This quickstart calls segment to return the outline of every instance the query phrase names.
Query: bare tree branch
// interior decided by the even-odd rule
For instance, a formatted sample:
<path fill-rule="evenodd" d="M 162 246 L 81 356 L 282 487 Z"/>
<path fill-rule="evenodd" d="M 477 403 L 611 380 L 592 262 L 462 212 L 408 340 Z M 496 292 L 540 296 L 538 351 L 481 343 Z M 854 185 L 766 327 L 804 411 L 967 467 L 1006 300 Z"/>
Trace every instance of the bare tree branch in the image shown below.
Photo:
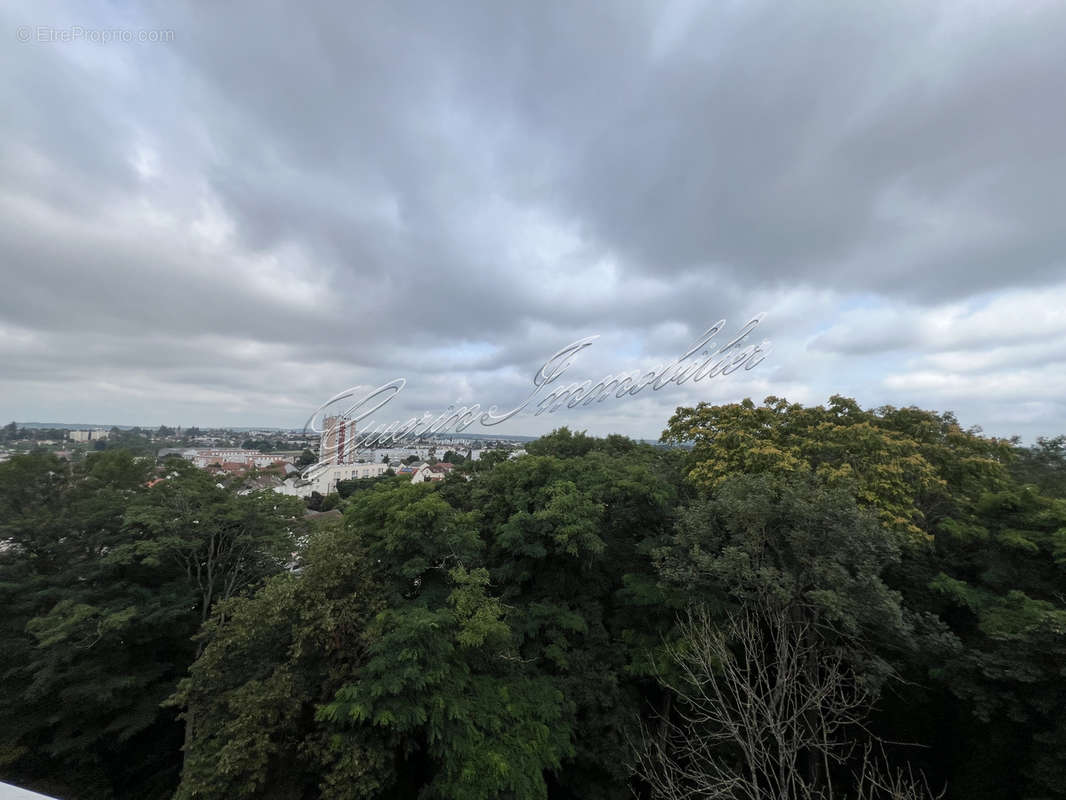
<path fill-rule="evenodd" d="M 890 769 L 883 752 L 875 753 L 864 725 L 872 701 L 838 650 L 828 647 L 806 615 L 794 613 L 766 596 L 748 603 L 720 626 L 703 607 L 692 608 L 682 620 L 680 643 L 667 647 L 667 662 L 660 671 L 660 681 L 675 699 L 673 714 L 656 717 L 657 732 L 642 726 L 640 741 L 634 743 L 635 773 L 646 782 L 656 800 L 706 799 L 755 800 L 828 800 L 851 797 L 857 800 L 927 800 L 934 797 L 923 777 L 909 770 Z M 847 767 L 858 758 L 858 767 L 850 774 Z M 842 781 L 847 791 L 834 784 Z"/>

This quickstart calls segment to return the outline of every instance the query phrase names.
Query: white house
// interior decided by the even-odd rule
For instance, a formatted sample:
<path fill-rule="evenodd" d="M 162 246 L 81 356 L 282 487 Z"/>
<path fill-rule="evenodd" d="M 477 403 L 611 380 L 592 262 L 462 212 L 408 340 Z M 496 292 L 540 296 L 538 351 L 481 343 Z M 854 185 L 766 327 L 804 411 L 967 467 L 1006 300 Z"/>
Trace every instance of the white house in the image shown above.
<path fill-rule="evenodd" d="M 439 480 L 442 476 L 437 476 L 430 468 L 428 464 L 423 463 L 423 464 L 418 465 L 412 474 L 411 483 L 420 483 L 432 480 Z"/>

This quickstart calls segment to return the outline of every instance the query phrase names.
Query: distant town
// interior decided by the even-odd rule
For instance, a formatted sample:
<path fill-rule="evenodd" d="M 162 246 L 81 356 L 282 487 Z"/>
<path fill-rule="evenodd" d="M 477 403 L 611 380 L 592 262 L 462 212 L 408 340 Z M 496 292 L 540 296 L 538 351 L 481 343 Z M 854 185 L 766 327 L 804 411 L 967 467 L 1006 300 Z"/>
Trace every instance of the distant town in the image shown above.
<path fill-rule="evenodd" d="M 329 495 L 348 495 L 352 482 L 407 475 L 413 483 L 442 480 L 460 465 L 472 465 L 487 456 L 494 461 L 524 454 L 523 444 L 535 436 L 487 437 L 476 435 L 429 436 L 397 447 L 356 449 L 345 445 L 354 438 L 354 422 L 328 417 L 322 435 L 295 430 L 171 427 L 162 424 L 158 428 L 89 426 L 75 427 L 58 423 L 10 423 L 0 429 L 0 463 L 19 453 L 47 451 L 68 462 L 79 462 L 94 452 L 121 448 L 157 462 L 156 480 L 166 480 L 166 460 L 177 457 L 218 476 L 219 480 L 243 493 L 268 490 L 307 500 L 311 508 L 330 507 Z"/>

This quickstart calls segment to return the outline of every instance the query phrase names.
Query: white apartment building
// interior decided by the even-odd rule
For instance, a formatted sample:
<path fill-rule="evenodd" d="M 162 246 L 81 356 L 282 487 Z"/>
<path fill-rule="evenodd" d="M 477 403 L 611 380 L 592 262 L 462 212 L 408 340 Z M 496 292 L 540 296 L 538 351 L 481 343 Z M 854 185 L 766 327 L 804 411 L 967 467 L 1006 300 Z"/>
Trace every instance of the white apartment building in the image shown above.
<path fill-rule="evenodd" d="M 265 453 L 255 450 L 247 450 L 240 448 L 215 448 L 213 449 L 198 449 L 192 452 L 192 457 L 184 456 L 193 462 L 196 467 L 203 468 L 214 464 L 225 465 L 241 465 L 249 467 L 265 467 L 278 463 L 292 463 L 296 460 L 292 454 Z"/>
<path fill-rule="evenodd" d="M 69 430 L 68 435 L 69 439 L 76 442 L 84 442 L 101 440 L 109 438 L 109 431 L 105 430 Z"/>
<path fill-rule="evenodd" d="M 382 476 L 389 468 L 387 464 L 367 462 L 363 463 L 335 464 L 321 470 L 311 476 L 311 480 L 315 487 L 313 490 L 325 495 L 336 491 L 337 483 L 344 480 L 362 479 Z"/>
<path fill-rule="evenodd" d="M 311 472 L 308 480 L 287 479 L 283 485 L 274 489 L 277 493 L 300 497 L 308 497 L 315 492 L 325 495 L 335 492 L 338 482 L 346 480 L 373 478 L 383 475 L 389 468 L 385 463 L 354 463 L 352 464 L 336 464 L 319 467 Z"/>

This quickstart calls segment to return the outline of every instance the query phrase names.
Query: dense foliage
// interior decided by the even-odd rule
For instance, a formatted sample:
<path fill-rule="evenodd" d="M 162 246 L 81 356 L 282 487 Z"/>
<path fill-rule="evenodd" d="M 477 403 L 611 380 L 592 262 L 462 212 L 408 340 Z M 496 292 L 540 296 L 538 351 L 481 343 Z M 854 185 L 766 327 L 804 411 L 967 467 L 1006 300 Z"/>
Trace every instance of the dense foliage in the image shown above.
<path fill-rule="evenodd" d="M 20 456 L 0 465 L 0 589 L 6 612 L 0 631 L 0 777 L 73 798 L 137 797 L 220 798 L 622 798 L 651 791 L 632 775 L 633 741 L 684 713 L 665 653 L 688 652 L 679 614 L 696 603 L 711 626 L 768 597 L 804 634 L 804 652 L 831 654 L 874 702 L 867 728 L 885 740 L 923 746 L 889 748 L 898 763 L 909 762 L 956 798 L 1066 798 L 1066 459 L 1061 438 L 1028 448 L 961 429 L 952 416 L 912 408 L 867 410 L 836 396 L 823 407 L 806 408 L 779 400 L 679 409 L 667 425 L 664 448 L 561 430 L 528 445 L 526 455 L 467 461 L 440 483 L 411 484 L 403 475 L 361 482 L 326 500 L 345 515 L 300 540 L 302 509 L 271 494 L 238 495 L 202 472 L 171 462 L 155 481 L 151 463 L 111 449 L 73 467 L 46 455 Z M 803 777 L 812 786 L 829 779 L 809 763 Z M 818 685 L 819 654 L 801 678 Z"/>
<path fill-rule="evenodd" d="M 193 637 L 218 599 L 254 588 L 263 577 L 282 568 L 303 519 L 299 504 L 280 498 L 239 496 L 216 485 L 208 475 L 181 462 L 170 465 L 169 479 L 149 488 L 153 463 L 121 451 L 106 451 L 74 466 L 46 454 L 18 456 L 0 466 L 0 599 L 5 612 L 0 631 L 0 772 L 7 780 L 30 783 L 66 797 L 165 797 L 172 793 L 181 762 L 182 728 L 173 709 L 162 707 L 197 654 Z"/>

